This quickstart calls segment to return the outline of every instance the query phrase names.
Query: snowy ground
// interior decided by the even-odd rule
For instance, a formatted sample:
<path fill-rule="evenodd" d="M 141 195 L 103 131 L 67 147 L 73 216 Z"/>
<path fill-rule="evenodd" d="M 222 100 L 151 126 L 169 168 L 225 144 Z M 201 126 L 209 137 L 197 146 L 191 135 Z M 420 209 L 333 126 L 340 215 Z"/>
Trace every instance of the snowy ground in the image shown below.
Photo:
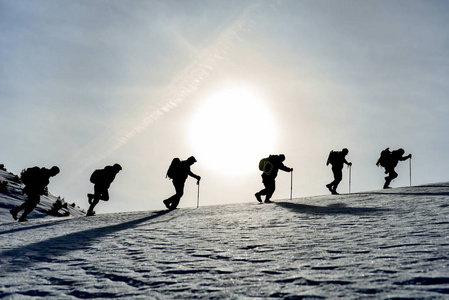
<path fill-rule="evenodd" d="M 0 223 L 9 222 L 13 220 L 9 210 L 21 205 L 27 198 L 26 194 L 23 193 L 23 184 L 19 183 L 14 179 L 16 175 L 8 172 L 4 169 L 0 169 L 0 186 L 3 182 L 7 183 L 5 191 L 0 190 Z M 40 198 L 40 202 L 33 212 L 30 213 L 27 219 L 31 220 L 36 219 L 41 219 L 58 218 L 55 216 L 50 216 L 48 212 L 58 198 L 50 194 L 48 196 L 42 195 Z M 67 213 L 73 216 L 82 216 L 86 213 L 76 205 L 67 203 L 67 206 L 58 210 L 58 214 L 62 215 Z M 19 217 L 23 214 L 23 209 L 18 215 Z M 51 182 L 50 184 L 50 190 L 51 188 Z"/>
<path fill-rule="evenodd" d="M 0 255 L 0 298 L 15 298 L 39 297 L 63 299 L 78 298 L 152 298 L 157 299 L 212 298 L 241 299 L 274 297 L 287 299 L 320 298 L 370 299 L 401 298 L 449 298 L 449 183 L 403 188 L 339 196 L 324 196 L 278 201 L 274 204 L 258 204 L 253 198 L 248 204 L 215 206 L 169 211 L 157 211 L 39 220 L 22 223 L 9 222 L 0 225 L 1 250 Z"/>

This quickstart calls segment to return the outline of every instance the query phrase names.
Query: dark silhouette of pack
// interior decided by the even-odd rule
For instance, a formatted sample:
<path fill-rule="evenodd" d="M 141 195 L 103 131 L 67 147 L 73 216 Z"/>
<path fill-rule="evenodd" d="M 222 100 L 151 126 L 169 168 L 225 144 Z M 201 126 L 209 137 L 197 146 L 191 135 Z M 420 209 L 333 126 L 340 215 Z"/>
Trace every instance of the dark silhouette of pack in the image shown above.
<path fill-rule="evenodd" d="M 284 165 L 283 162 L 285 159 L 285 155 L 281 154 L 279 155 L 269 155 L 268 160 L 269 164 L 268 162 L 265 167 L 265 172 L 261 175 L 264 177 L 276 178 L 279 170 L 282 170 L 287 172 L 291 172 L 292 169 L 289 168 Z"/>
<path fill-rule="evenodd" d="M 107 166 L 103 169 L 97 169 L 91 174 L 90 178 L 90 182 L 94 184 L 98 184 L 103 185 L 109 188 L 110 184 L 114 181 L 117 172 L 118 171 L 114 170 L 114 166 Z M 121 171 L 121 166 L 120 169 Z"/>
<path fill-rule="evenodd" d="M 270 161 L 273 157 L 273 155 L 269 155 L 271 156 L 264 158 L 260 160 L 259 165 L 259 170 L 264 172 L 264 174 L 269 175 L 270 175 L 272 170 L 273 170 L 274 166 L 272 162 Z"/>
<path fill-rule="evenodd" d="M 335 150 L 330 151 L 326 164 L 327 165 L 331 164 L 333 168 L 342 168 L 346 160 L 346 158 L 345 158 L 348 153 L 348 152 L 347 148 L 345 148 L 341 151 L 333 151 Z"/>
<path fill-rule="evenodd" d="M 101 175 L 102 171 L 101 169 L 97 169 L 91 174 L 90 181 L 91 183 L 95 184 L 99 182 L 100 180 Z"/>
<path fill-rule="evenodd" d="M 376 164 L 378 166 L 384 167 L 388 167 L 391 162 L 392 154 L 392 153 L 389 149 L 389 147 L 380 152 L 380 156 L 377 161 Z"/>
<path fill-rule="evenodd" d="M 25 191 L 30 191 L 32 190 L 43 194 L 45 190 L 45 187 L 49 184 L 49 180 L 50 176 L 47 169 L 35 166 L 35 167 L 28 168 L 22 173 L 21 178 L 22 183 L 25 184 Z"/>
<path fill-rule="evenodd" d="M 22 183 L 26 185 L 32 184 L 32 182 L 38 180 L 38 179 L 40 176 L 40 168 L 36 166 L 37 167 L 28 168 L 22 173 L 21 178 Z"/>
<path fill-rule="evenodd" d="M 180 174 L 182 170 L 181 161 L 179 158 L 174 158 L 171 163 L 168 169 L 166 174 L 166 178 L 172 179 L 180 177 L 181 174 Z"/>
<path fill-rule="evenodd" d="M 339 158 L 339 156 L 341 152 L 337 151 L 335 151 L 331 150 L 328 157 L 326 164 L 327 165 L 332 164 L 330 165 L 334 165 L 337 161 Z"/>

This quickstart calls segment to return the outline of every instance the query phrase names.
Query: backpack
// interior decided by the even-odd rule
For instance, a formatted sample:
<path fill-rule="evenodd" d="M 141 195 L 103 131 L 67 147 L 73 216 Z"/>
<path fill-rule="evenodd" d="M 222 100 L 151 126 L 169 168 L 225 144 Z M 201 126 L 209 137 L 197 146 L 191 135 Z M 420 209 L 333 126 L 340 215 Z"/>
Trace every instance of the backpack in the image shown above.
<path fill-rule="evenodd" d="M 23 184 L 28 185 L 33 183 L 33 181 L 35 182 L 40 176 L 40 168 L 38 167 L 31 167 L 33 168 L 29 168 L 24 171 L 21 176 L 21 180 Z"/>
<path fill-rule="evenodd" d="M 181 164 L 181 160 L 178 158 L 174 158 L 171 163 L 168 169 L 166 174 L 166 178 L 173 179 L 179 176 L 180 168 Z"/>
<path fill-rule="evenodd" d="M 391 151 L 388 149 L 390 148 L 387 148 L 381 152 L 380 155 L 380 156 L 376 163 L 377 166 L 386 167 L 389 163 L 391 156 Z"/>
<path fill-rule="evenodd" d="M 339 153 L 338 151 L 332 151 L 334 150 L 330 151 L 326 164 L 327 165 L 331 164 L 332 166 L 335 163 Z"/>
<path fill-rule="evenodd" d="M 94 184 L 98 183 L 101 179 L 102 170 L 101 169 L 97 169 L 91 174 L 90 181 L 90 182 Z"/>
<path fill-rule="evenodd" d="M 270 158 L 273 157 L 270 155 L 269 157 L 261 159 L 259 163 L 259 170 L 264 172 L 265 175 L 270 175 L 274 167 L 274 165 L 270 162 Z"/>

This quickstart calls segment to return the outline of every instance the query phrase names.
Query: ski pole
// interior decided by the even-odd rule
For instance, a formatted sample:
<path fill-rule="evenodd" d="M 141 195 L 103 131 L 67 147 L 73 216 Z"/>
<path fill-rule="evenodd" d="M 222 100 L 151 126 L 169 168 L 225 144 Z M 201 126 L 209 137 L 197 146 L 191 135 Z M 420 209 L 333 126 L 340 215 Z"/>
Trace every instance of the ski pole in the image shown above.
<path fill-rule="evenodd" d="M 293 176 L 293 169 L 291 172 L 291 183 L 290 196 L 290 200 L 292 200 L 292 190 Z"/>
<path fill-rule="evenodd" d="M 410 175 L 410 186 L 412 186 L 412 159 L 410 156 L 409 164 L 409 168 L 410 172 L 409 171 Z"/>
<path fill-rule="evenodd" d="M 200 187 L 200 183 L 198 180 L 197 184 L 198 188 L 197 195 L 197 208 L 199 208 L 199 197 Z"/>

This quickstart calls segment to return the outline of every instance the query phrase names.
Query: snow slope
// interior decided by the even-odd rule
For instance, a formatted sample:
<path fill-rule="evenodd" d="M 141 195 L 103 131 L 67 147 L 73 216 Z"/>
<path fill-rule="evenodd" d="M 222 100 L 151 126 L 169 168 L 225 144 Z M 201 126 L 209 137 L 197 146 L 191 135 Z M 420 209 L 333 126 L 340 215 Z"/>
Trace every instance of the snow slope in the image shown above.
<path fill-rule="evenodd" d="M 27 223 L 10 222 L 0 225 L 1 246 L 0 255 L 0 297 L 18 299 L 32 297 L 63 299 L 88 298 L 136 298 L 147 299 L 223 298 L 230 299 L 269 298 L 299 299 L 342 298 L 347 299 L 424 298 L 441 299 L 449 297 L 449 183 L 429 185 L 336 196 L 323 196 L 277 201 L 273 204 L 258 204 L 255 200 L 245 204 L 213 206 L 169 211 L 155 211 L 100 215 L 92 217 L 34 220 Z"/>
<path fill-rule="evenodd" d="M 23 184 L 17 183 L 14 179 L 15 175 L 6 171 L 7 170 L 0 169 L 0 182 L 7 182 L 7 191 L 5 192 L 0 191 L 0 224 L 6 222 L 10 222 L 13 220 L 9 210 L 22 204 L 28 198 L 23 192 Z M 41 196 L 40 202 L 36 208 L 27 218 L 29 220 L 47 218 L 57 218 L 57 217 L 48 215 L 47 211 L 51 209 L 57 198 L 49 193 L 49 196 Z M 69 212 L 71 216 L 82 216 L 86 214 L 79 207 L 75 206 L 67 205 L 67 208 L 60 209 L 59 213 L 62 214 Z M 50 178 L 49 190 L 51 190 L 51 180 Z M 19 218 L 23 212 L 22 210 L 19 214 Z"/>

